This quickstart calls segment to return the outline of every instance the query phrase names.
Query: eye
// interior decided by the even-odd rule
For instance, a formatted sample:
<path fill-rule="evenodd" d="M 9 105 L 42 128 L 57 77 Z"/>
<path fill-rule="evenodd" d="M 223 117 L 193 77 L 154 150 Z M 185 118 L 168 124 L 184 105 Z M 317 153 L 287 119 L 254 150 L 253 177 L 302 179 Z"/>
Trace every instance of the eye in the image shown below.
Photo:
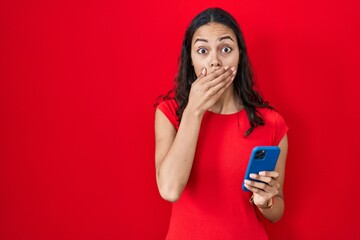
<path fill-rule="evenodd" d="M 208 51 L 204 48 L 200 48 L 196 51 L 200 54 L 206 54 L 207 52 Z"/>
<path fill-rule="evenodd" d="M 224 47 L 222 50 L 222 52 L 229 53 L 233 50 L 229 47 Z"/>

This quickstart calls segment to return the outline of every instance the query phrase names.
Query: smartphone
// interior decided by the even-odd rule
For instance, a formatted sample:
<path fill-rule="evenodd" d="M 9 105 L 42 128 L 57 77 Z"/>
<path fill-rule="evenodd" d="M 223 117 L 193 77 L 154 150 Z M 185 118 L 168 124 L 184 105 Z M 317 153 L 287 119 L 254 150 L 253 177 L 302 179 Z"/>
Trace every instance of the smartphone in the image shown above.
<path fill-rule="evenodd" d="M 280 152 L 280 148 L 277 146 L 258 146 L 253 148 L 249 161 L 245 175 L 244 180 L 246 179 L 254 181 L 259 181 L 257 180 L 251 179 L 249 175 L 253 173 L 257 174 L 262 171 L 274 171 Z M 245 191 L 249 191 L 245 186 L 243 182 L 242 189 Z"/>

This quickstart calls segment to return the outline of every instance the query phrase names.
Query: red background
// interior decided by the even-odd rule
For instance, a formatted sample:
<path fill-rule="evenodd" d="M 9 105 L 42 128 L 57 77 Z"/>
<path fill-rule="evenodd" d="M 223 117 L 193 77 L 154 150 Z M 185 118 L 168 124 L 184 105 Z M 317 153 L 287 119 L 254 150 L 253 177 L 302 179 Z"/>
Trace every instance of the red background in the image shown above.
<path fill-rule="evenodd" d="M 271 239 L 353 239 L 360 236 L 357 220 L 360 213 L 359 174 L 359 80 L 360 5 L 358 0 L 329 1 L 298 0 L 256 1 L 127 1 L 8 1 L 0 1 L 0 239 L 163 239 L 167 229 L 171 205 L 160 198 L 155 184 L 154 161 L 153 104 L 157 96 L 167 92 L 172 86 L 185 27 L 197 13 L 210 6 L 219 6 L 231 12 L 241 25 L 260 88 L 265 97 L 281 112 L 290 127 L 289 138 L 290 142 L 285 185 L 286 211 L 282 220 L 275 225 L 266 224 Z"/>

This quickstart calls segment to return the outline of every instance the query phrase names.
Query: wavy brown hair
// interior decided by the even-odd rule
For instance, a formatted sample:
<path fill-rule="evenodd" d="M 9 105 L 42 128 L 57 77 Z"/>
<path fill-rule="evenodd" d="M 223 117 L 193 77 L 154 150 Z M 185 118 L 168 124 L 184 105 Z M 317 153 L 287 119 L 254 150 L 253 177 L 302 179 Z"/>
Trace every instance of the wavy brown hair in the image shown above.
<path fill-rule="evenodd" d="M 179 61 L 179 67 L 178 74 L 175 80 L 175 88 L 165 96 L 162 96 L 162 99 L 174 98 L 179 106 L 176 113 L 180 124 L 183 112 L 188 103 L 188 99 L 190 91 L 191 85 L 197 78 L 192 64 L 191 53 L 191 44 L 194 33 L 200 27 L 209 23 L 219 23 L 231 28 L 236 36 L 240 52 L 238 70 L 234 80 L 234 94 L 239 103 L 243 104 L 247 114 L 250 124 L 250 128 L 246 131 L 245 136 L 249 136 L 256 127 L 265 125 L 264 121 L 261 114 L 256 108 L 266 108 L 273 109 L 260 95 L 254 88 L 253 73 L 247 52 L 243 35 L 236 20 L 227 12 L 219 8 L 209 8 L 198 14 L 192 21 L 186 30 L 182 45 Z"/>

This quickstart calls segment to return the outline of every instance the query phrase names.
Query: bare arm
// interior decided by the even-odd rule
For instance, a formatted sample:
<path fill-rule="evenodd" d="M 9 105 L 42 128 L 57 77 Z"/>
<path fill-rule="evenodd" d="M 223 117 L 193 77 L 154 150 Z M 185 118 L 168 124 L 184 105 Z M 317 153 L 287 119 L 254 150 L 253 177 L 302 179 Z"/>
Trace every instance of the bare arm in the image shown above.
<path fill-rule="evenodd" d="M 179 198 L 188 180 L 191 170 L 195 153 L 200 126 L 201 125 L 202 115 L 185 110 L 177 133 L 170 122 L 161 111 L 157 110 L 155 120 L 156 144 L 156 151 L 155 155 L 156 163 L 156 178 L 160 195 L 166 200 L 173 202 Z"/>
<path fill-rule="evenodd" d="M 207 76 L 205 71 L 192 85 L 188 104 L 183 113 L 181 122 L 177 133 L 169 121 L 161 111 L 157 110 L 155 116 L 155 127 L 156 147 L 155 160 L 157 185 L 161 196 L 166 200 L 173 202 L 178 200 L 186 185 L 191 171 L 203 114 L 217 101 L 225 90 L 232 82 L 236 73 L 234 68 L 230 69 L 227 67 L 215 71 Z"/>

